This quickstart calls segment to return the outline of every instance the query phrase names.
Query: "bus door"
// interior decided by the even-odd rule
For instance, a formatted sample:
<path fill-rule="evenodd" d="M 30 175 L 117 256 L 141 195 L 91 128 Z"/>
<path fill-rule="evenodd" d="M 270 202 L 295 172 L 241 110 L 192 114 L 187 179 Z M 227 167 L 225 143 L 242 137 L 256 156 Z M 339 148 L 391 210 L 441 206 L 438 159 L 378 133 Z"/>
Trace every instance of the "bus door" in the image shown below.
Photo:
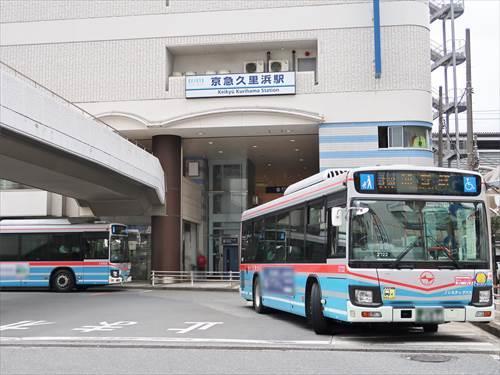
<path fill-rule="evenodd" d="M 85 284 L 91 284 L 100 285 L 109 283 L 109 236 L 108 232 L 98 232 L 94 233 L 83 233 L 82 237 L 84 252 L 84 274 L 83 279 Z"/>

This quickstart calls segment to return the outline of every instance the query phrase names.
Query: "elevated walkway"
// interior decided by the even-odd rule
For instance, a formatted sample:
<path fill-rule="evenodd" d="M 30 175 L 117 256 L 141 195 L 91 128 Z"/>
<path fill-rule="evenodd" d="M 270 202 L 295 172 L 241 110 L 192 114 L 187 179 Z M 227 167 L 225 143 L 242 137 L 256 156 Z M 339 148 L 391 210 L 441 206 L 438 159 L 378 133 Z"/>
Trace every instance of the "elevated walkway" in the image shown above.
<path fill-rule="evenodd" d="M 143 149 L 123 137 L 110 127 L 51 91 L 4 64 L 0 62 L 0 178 L 17 182 L 77 199 L 81 205 L 90 207 L 95 215 L 100 216 L 161 214 L 165 207 L 165 182 L 163 170 L 158 159 Z"/>

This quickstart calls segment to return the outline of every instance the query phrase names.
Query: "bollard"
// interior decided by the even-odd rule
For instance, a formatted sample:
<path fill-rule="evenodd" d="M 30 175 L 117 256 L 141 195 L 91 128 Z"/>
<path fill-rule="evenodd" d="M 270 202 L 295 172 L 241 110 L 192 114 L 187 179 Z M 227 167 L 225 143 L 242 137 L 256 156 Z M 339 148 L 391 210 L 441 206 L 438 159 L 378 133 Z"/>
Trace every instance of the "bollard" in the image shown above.
<path fill-rule="evenodd" d="M 192 271 L 190 271 L 190 276 L 191 286 L 194 286 L 194 272 Z"/>
<path fill-rule="evenodd" d="M 155 271 L 152 271 L 152 278 L 151 280 L 153 288 L 155 285 Z"/>

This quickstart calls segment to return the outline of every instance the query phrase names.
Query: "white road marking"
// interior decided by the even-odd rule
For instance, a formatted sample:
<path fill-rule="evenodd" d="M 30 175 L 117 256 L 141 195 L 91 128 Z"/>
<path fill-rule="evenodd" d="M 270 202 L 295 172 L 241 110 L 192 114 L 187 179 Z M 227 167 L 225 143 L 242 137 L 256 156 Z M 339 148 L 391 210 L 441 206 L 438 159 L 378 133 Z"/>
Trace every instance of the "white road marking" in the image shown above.
<path fill-rule="evenodd" d="M 50 322 L 42 320 L 38 321 L 35 321 L 28 320 L 24 321 L 21 321 L 14 323 L 9 324 L 0 326 L 0 331 L 13 330 L 25 330 L 33 327 L 34 326 L 45 325 L 50 324 L 54 324 L 54 322 Z"/>
<path fill-rule="evenodd" d="M 490 355 L 494 360 L 499 361 L 500 361 L 500 355 L 499 355 L 494 354 Z"/>
<path fill-rule="evenodd" d="M 191 331 L 198 329 L 199 330 L 206 330 L 214 326 L 219 324 L 223 324 L 223 322 L 183 322 L 186 324 L 190 324 L 192 325 L 186 328 L 170 328 L 167 330 L 172 331 L 177 331 L 178 334 L 184 334 Z"/>
<path fill-rule="evenodd" d="M 125 342 L 129 341 L 134 342 L 163 342 L 196 343 L 212 343 L 247 344 L 284 345 L 329 345 L 331 341 L 327 340 L 273 340 L 251 339 L 235 339 L 199 338 L 171 337 L 99 337 L 79 336 L 71 337 L 67 336 L 55 337 L 0 337 L 0 342 L 4 342 L 57 341 L 93 342 L 91 341 Z"/>
<path fill-rule="evenodd" d="M 111 323 L 109 323 L 105 321 L 99 323 L 99 325 L 88 325 L 77 328 L 73 328 L 73 330 L 77 331 L 81 331 L 82 333 L 86 333 L 94 331 L 114 331 L 112 330 L 123 328 L 124 326 L 128 326 L 137 324 L 137 322 L 131 321 L 119 321 Z"/>
<path fill-rule="evenodd" d="M 146 290 L 142 291 L 142 293 L 148 293 L 153 291 L 151 290 Z"/>

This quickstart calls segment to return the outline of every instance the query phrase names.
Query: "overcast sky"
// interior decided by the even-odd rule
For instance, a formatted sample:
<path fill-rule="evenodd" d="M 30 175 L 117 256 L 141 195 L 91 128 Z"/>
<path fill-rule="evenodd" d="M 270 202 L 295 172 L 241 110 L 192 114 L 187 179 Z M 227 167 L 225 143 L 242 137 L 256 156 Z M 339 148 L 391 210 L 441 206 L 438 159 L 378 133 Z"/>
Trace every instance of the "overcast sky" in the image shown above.
<path fill-rule="evenodd" d="M 465 29 L 470 27 L 472 54 L 472 86 L 474 90 L 473 99 L 474 131 L 500 131 L 500 4 L 500 0 L 465 0 L 465 11 L 463 15 L 456 19 L 455 26 L 456 38 L 465 40 Z M 442 21 L 435 21 L 432 25 L 431 39 L 442 44 Z M 443 83 L 444 68 L 439 68 L 432 73 L 432 86 L 437 92 L 438 86 Z M 457 67 L 457 88 L 465 88 L 465 63 Z M 465 112 L 459 115 L 459 126 L 461 132 L 466 130 Z M 454 132 L 455 126 L 454 118 L 450 117 L 450 131 Z M 451 39 L 451 32 L 450 23 L 448 20 L 447 39 Z M 453 82 L 452 69 L 449 69 L 449 82 Z M 437 130 L 436 122 L 433 130 Z"/>

